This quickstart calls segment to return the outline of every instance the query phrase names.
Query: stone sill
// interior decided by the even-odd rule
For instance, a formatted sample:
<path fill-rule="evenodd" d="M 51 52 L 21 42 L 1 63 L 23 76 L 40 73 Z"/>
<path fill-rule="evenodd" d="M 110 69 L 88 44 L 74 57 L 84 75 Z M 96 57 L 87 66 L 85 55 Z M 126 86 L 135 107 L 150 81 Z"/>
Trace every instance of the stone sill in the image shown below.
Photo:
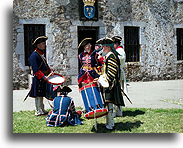
<path fill-rule="evenodd" d="M 126 62 L 126 64 L 130 66 L 131 65 L 140 65 L 140 62 Z"/>
<path fill-rule="evenodd" d="M 174 63 L 179 64 L 183 63 L 183 60 L 179 60 Z"/>

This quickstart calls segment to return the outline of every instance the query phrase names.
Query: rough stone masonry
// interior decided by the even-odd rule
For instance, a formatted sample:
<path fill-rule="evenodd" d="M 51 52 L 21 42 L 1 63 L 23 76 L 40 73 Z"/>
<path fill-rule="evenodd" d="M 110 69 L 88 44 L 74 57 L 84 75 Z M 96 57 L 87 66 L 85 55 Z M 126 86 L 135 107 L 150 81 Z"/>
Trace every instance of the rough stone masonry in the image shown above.
<path fill-rule="evenodd" d="M 126 67 L 127 79 L 130 81 L 145 81 L 158 80 L 181 79 L 183 78 L 183 60 L 177 61 L 177 54 L 176 28 L 183 28 L 183 0 L 103 0 L 98 0 L 98 21 L 79 21 L 79 11 L 78 0 L 14 0 L 13 7 L 13 89 L 22 89 L 28 87 L 28 79 L 29 67 L 25 66 L 24 57 L 24 35 L 23 24 L 46 24 L 46 34 L 49 38 L 47 44 L 47 57 L 48 63 L 55 71 L 67 77 L 67 84 L 77 84 L 78 62 L 77 58 L 78 54 L 77 26 L 99 26 L 99 37 L 118 35 L 124 37 L 124 26 L 135 26 L 140 27 L 140 62 L 128 62 Z"/>

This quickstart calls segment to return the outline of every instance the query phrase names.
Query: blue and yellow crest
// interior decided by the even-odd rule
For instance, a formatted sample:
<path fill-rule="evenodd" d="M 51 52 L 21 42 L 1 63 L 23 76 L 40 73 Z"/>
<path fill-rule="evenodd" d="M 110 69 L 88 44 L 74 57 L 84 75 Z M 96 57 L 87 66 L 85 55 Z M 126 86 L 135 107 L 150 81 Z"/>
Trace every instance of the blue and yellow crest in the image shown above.
<path fill-rule="evenodd" d="M 95 5 L 95 0 L 83 0 L 84 4 L 84 13 L 85 17 L 87 17 L 89 19 L 93 18 L 95 15 L 95 8 L 94 3 Z"/>

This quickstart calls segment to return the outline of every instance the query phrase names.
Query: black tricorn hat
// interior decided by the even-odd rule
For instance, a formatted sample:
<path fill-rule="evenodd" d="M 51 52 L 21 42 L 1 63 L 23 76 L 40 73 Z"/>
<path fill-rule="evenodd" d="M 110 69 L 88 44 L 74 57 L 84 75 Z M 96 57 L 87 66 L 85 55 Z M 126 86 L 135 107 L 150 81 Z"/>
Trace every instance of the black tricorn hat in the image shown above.
<path fill-rule="evenodd" d="M 106 44 L 111 44 L 115 42 L 110 38 L 108 37 L 103 37 L 105 38 L 102 38 L 96 41 L 96 44 L 103 44 L 101 45 Z"/>
<path fill-rule="evenodd" d="M 78 48 L 79 48 L 83 47 L 89 43 L 92 43 L 92 38 L 86 38 L 82 40 L 78 46 Z"/>
<path fill-rule="evenodd" d="M 118 56 L 119 54 L 114 48 L 114 40 L 108 37 L 103 37 L 105 38 L 102 38 L 96 41 L 97 44 L 102 44 L 104 46 L 110 46 L 111 47 L 111 51 L 116 55 Z"/>
<path fill-rule="evenodd" d="M 122 38 L 123 37 L 118 36 L 114 36 L 111 38 L 115 41 L 113 42 L 121 42 Z"/>
<path fill-rule="evenodd" d="M 40 36 L 36 38 L 32 43 L 32 45 L 36 45 L 42 42 L 44 42 L 49 38 L 46 36 Z"/>
<path fill-rule="evenodd" d="M 72 91 L 70 87 L 66 86 L 65 85 L 62 89 L 62 92 L 68 92 L 68 93 Z"/>
<path fill-rule="evenodd" d="M 70 87 L 66 86 L 65 85 L 62 89 L 59 85 L 54 91 L 59 92 L 68 92 L 68 93 L 72 91 Z"/>

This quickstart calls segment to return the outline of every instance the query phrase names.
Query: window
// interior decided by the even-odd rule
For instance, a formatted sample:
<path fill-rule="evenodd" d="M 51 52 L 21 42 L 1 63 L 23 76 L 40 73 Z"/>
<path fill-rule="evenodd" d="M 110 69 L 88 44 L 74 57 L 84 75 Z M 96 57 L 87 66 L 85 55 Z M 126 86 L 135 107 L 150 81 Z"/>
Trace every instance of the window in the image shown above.
<path fill-rule="evenodd" d="M 183 28 L 178 28 L 176 29 L 177 41 L 177 60 L 183 60 Z"/>
<path fill-rule="evenodd" d="M 140 56 L 139 58 L 140 54 L 139 55 L 140 51 L 139 36 L 139 27 L 137 27 L 125 26 L 124 29 L 124 47 L 126 54 L 126 61 L 129 62 L 139 62 Z"/>
<path fill-rule="evenodd" d="M 45 25 L 41 24 L 24 24 L 24 45 L 25 61 L 25 66 L 29 66 L 29 64 L 28 59 L 31 54 L 33 51 L 34 50 L 32 44 L 32 40 L 39 36 L 45 35 Z"/>

